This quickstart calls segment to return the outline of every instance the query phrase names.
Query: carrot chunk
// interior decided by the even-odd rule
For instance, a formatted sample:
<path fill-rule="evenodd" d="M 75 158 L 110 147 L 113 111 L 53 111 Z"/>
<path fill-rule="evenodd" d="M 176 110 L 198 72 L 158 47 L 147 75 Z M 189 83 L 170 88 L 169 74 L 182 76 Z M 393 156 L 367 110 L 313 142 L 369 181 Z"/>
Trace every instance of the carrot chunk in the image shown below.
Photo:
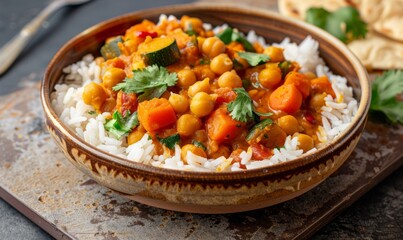
<path fill-rule="evenodd" d="M 305 74 L 294 71 L 292 71 L 286 75 L 284 84 L 295 84 L 296 88 L 301 92 L 304 99 L 309 96 L 311 87 L 311 83 L 309 79 Z"/>
<path fill-rule="evenodd" d="M 311 88 L 313 92 L 318 93 L 323 93 L 330 94 L 334 99 L 336 96 L 331 84 L 326 76 L 322 76 L 311 80 Z"/>
<path fill-rule="evenodd" d="M 176 122 L 176 115 L 173 108 L 170 104 L 168 100 L 163 98 L 159 99 L 155 98 L 148 101 L 144 101 L 138 104 L 138 116 L 140 124 L 150 133 L 155 133 L 155 131 L 173 124 Z"/>
<path fill-rule="evenodd" d="M 238 135 L 240 134 L 241 130 L 242 123 L 235 120 L 231 118 L 228 114 L 225 108 L 219 108 L 211 114 L 207 120 L 206 124 L 207 128 L 207 132 L 210 139 L 218 142 L 222 142 L 228 140 L 234 139 Z"/>
<path fill-rule="evenodd" d="M 301 106 L 302 102 L 302 95 L 301 93 L 294 84 L 284 84 L 279 87 L 270 95 L 269 100 L 269 104 L 272 109 L 276 110 L 280 110 L 290 114 L 297 112 Z"/>

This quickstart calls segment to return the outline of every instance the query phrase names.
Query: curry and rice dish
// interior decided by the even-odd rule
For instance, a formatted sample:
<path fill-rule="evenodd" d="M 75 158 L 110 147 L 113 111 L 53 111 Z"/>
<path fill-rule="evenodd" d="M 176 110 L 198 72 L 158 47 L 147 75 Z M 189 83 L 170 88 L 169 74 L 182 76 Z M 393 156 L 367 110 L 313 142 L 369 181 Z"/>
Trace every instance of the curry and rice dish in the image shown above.
<path fill-rule="evenodd" d="M 61 120 L 87 142 L 102 150 L 133 161 L 165 168 L 198 171 L 232 171 L 258 168 L 291 160 L 316 149 L 336 137 L 348 127 L 357 109 L 357 103 L 345 78 L 332 74 L 319 56 L 318 43 L 308 36 L 299 46 L 286 39 L 281 43 L 266 44 L 264 39 L 251 31 L 246 35 L 226 25 L 214 28 L 198 18 L 183 16 L 179 19 L 162 15 L 158 24 L 145 20 L 127 29 L 124 35 L 109 38 L 101 48 L 99 57 L 85 56 L 83 60 L 64 69 L 65 75 L 52 94 L 52 103 Z"/>

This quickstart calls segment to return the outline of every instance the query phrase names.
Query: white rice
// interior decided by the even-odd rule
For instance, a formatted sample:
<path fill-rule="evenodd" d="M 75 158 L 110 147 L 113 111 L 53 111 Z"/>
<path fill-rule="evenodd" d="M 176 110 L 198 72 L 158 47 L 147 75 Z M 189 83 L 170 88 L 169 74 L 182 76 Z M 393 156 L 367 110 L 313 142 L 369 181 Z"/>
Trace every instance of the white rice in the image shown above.
<path fill-rule="evenodd" d="M 176 144 L 174 151 L 174 155 L 170 156 L 167 152 L 161 155 L 156 155 L 152 141 L 146 133 L 140 141 L 128 146 L 124 137 L 118 140 L 109 135 L 104 126 L 106 117 L 110 116 L 110 113 L 104 113 L 97 116 L 91 113 L 95 112 L 92 106 L 86 105 L 81 98 L 84 86 L 91 82 L 101 83 L 101 69 L 94 61 L 94 56 L 86 55 L 82 60 L 63 69 L 65 75 L 60 84 L 55 85 L 55 91 L 51 94 L 52 104 L 56 113 L 64 123 L 88 143 L 103 151 L 137 162 L 151 165 L 157 167 L 189 171 L 210 171 L 214 172 L 233 171 L 244 171 L 240 163 L 248 169 L 255 169 L 290 161 L 303 155 L 303 150 L 298 148 L 299 143 L 297 137 L 287 136 L 284 147 L 274 150 L 274 154 L 268 159 L 262 160 L 253 160 L 251 147 L 240 154 L 241 162 L 232 163 L 232 158 L 220 157 L 216 159 L 208 159 L 195 155 L 189 151 L 187 155 L 188 162 L 181 161 L 181 148 Z M 334 75 L 325 64 L 318 51 L 319 44 L 311 36 L 307 36 L 300 44 L 293 43 L 287 38 L 280 43 L 276 43 L 272 45 L 284 48 L 284 54 L 287 60 L 296 61 L 301 65 L 301 72 L 315 72 L 317 76 L 327 75 L 331 83 L 337 98 L 328 95 L 325 99 L 326 105 L 321 108 L 322 124 L 317 133 L 318 139 L 325 144 L 341 134 L 349 125 L 358 108 L 358 102 L 353 97 L 352 87 L 347 86 L 347 80 L 343 77 Z M 250 31 L 246 36 L 248 40 L 252 42 L 257 41 L 264 46 L 267 46 L 263 38 L 256 35 L 255 31 Z M 160 21 L 177 19 L 173 16 L 160 15 Z M 215 32 L 225 29 L 228 25 L 224 25 L 214 28 Z M 205 29 L 212 29 L 211 24 L 204 24 Z M 315 151 L 315 148 L 308 152 Z"/>

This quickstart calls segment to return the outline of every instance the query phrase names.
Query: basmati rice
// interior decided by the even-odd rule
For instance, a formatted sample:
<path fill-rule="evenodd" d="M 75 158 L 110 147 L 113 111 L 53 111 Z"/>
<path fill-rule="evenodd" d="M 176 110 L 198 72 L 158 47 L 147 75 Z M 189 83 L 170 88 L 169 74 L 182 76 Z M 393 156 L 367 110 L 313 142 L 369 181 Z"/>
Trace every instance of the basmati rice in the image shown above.
<path fill-rule="evenodd" d="M 297 137 L 287 136 L 284 147 L 279 149 L 274 149 L 273 157 L 263 160 L 253 160 L 251 147 L 240 154 L 241 162 L 232 163 L 232 158 L 220 157 L 216 159 L 207 159 L 196 155 L 188 150 L 186 163 L 181 158 L 181 148 L 176 144 L 173 157 L 166 152 L 161 155 L 155 155 L 153 142 L 146 133 L 138 142 L 127 146 L 126 139 L 116 140 L 104 129 L 105 119 L 110 116 L 110 112 L 98 115 L 90 114 L 95 112 L 92 106 L 86 105 L 81 98 L 84 86 L 91 82 L 100 83 L 101 68 L 95 63 L 93 55 L 85 55 L 82 60 L 63 69 L 65 75 L 60 84 L 56 85 L 51 97 L 53 106 L 56 113 L 65 124 L 87 142 L 101 150 L 132 161 L 163 168 L 190 171 L 210 171 L 214 172 L 231 171 L 244 171 L 240 164 L 245 165 L 247 170 L 271 166 L 298 158 L 303 154 L 303 150 L 299 149 Z M 319 43 L 308 35 L 300 44 L 293 43 L 287 38 L 280 43 L 271 44 L 283 48 L 286 59 L 298 62 L 301 67 L 301 72 L 315 72 L 317 76 L 326 75 L 331 82 L 336 98 L 329 95 L 325 98 L 325 104 L 322 108 L 322 126 L 319 126 L 317 133 L 318 139 L 324 144 L 335 138 L 348 127 L 358 107 L 358 102 L 353 97 L 352 87 L 347 86 L 346 78 L 332 74 L 318 53 Z M 266 41 L 251 30 L 246 36 L 249 41 L 258 41 L 262 46 L 267 46 Z M 160 22 L 166 19 L 177 19 L 172 16 L 160 15 Z M 225 29 L 228 25 L 225 24 L 214 29 L 215 32 Z M 204 24 L 205 28 L 212 29 L 211 24 Z M 308 152 L 315 151 L 315 148 Z"/>

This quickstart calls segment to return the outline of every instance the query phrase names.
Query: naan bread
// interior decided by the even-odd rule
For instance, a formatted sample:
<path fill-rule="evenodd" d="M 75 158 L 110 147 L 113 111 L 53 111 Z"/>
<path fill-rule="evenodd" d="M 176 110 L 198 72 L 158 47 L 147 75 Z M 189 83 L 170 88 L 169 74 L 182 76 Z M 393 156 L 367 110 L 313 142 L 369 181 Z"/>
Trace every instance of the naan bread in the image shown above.
<path fill-rule="evenodd" d="M 353 41 L 347 45 L 352 51 L 361 61 L 364 66 L 368 69 L 403 69 L 403 44 L 389 39 L 382 36 L 376 33 L 369 32 L 366 38 Z"/>
<path fill-rule="evenodd" d="M 301 20 L 305 20 L 305 14 L 306 10 L 312 7 L 322 7 L 329 11 L 334 11 L 344 6 L 352 6 L 358 9 L 363 20 L 367 22 L 369 31 L 365 39 L 354 40 L 347 45 L 352 51 L 362 62 L 368 69 L 403 69 L 403 0 L 330 0 L 326 1 L 308 0 L 278 0 L 278 4 L 280 13 L 286 16 L 293 17 Z"/>

